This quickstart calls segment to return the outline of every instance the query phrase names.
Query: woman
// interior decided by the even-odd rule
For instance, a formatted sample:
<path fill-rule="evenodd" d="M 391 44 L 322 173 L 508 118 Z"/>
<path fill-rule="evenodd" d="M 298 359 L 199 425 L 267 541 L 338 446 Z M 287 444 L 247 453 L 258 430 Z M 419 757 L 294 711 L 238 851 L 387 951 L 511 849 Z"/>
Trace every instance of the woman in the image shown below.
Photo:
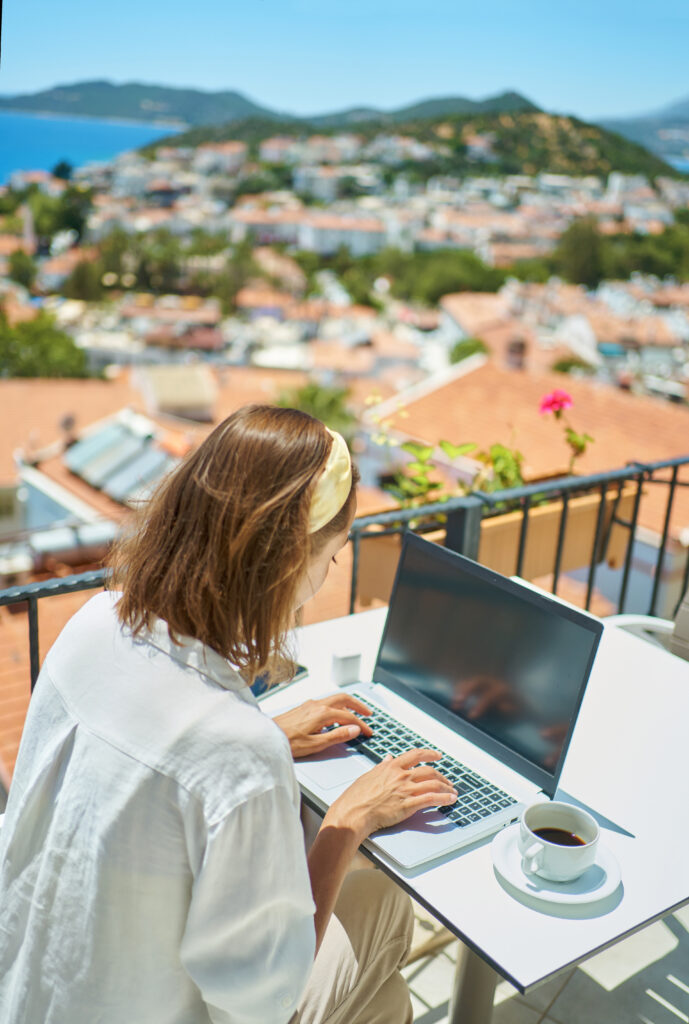
<path fill-rule="evenodd" d="M 230 415 L 163 484 L 112 557 L 116 592 L 97 595 L 72 618 L 45 659 L 27 718 L 2 832 L 3 860 L 0 881 L 0 1018 L 4 1023 L 79 1024 L 260 1024 L 411 1021 L 409 1000 L 396 971 L 408 948 L 410 909 L 377 871 L 353 872 L 332 915 L 357 847 L 371 831 L 400 821 L 418 808 L 447 803 L 451 787 L 432 767 L 413 767 L 438 755 L 419 750 L 377 765 L 333 803 L 306 859 L 292 757 L 369 730 L 360 718 L 368 709 L 345 695 L 307 704 L 274 722 L 261 712 L 247 685 L 266 667 L 278 678 L 292 665 L 284 644 L 298 608 L 321 587 L 331 562 L 346 541 L 355 512 L 355 478 L 345 443 L 316 420 L 294 410 L 253 405 Z"/>

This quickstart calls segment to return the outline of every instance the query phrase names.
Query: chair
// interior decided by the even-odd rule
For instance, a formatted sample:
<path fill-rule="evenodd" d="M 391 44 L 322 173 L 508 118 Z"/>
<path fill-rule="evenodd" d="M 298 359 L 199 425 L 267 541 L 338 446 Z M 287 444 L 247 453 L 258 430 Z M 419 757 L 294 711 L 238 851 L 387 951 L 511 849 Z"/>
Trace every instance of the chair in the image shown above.
<path fill-rule="evenodd" d="M 689 662 L 689 589 L 679 606 L 674 621 L 641 614 L 618 614 L 607 617 L 605 621 L 666 649 Z"/>

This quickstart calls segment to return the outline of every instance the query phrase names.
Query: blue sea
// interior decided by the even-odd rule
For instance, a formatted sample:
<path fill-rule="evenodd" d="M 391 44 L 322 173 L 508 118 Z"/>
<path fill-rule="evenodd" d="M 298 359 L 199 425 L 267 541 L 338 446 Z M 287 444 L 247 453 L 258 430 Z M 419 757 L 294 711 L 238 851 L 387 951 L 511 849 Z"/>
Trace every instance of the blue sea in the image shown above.
<path fill-rule="evenodd" d="M 16 170 L 51 170 L 57 162 L 64 159 L 76 167 L 92 161 L 108 160 L 124 151 L 137 148 L 173 133 L 173 128 L 158 125 L 119 121 L 105 121 L 88 118 L 71 118 L 4 112 L 0 114 L 0 185 L 7 183 L 10 174 Z"/>

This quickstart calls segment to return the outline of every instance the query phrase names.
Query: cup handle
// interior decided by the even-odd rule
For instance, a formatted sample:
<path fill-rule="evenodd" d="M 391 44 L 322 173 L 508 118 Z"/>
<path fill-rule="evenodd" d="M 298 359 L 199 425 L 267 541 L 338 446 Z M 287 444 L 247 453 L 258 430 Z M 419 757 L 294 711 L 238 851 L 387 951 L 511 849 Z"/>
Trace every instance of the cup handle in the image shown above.
<path fill-rule="evenodd" d="M 545 849 L 542 843 L 534 843 L 523 852 L 521 864 L 522 870 L 526 873 L 532 873 L 537 871 L 539 866 L 537 859 L 539 854 Z"/>

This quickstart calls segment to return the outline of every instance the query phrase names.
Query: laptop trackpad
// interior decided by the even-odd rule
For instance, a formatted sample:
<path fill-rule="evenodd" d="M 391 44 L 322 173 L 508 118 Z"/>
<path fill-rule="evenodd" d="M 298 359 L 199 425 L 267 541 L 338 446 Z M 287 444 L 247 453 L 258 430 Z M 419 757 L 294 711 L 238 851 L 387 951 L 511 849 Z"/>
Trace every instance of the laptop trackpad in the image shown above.
<path fill-rule="evenodd" d="M 297 761 L 296 765 L 299 775 L 314 783 L 317 789 L 326 790 L 344 786 L 360 776 L 374 766 L 368 758 L 361 754 L 351 752 L 341 743 L 307 759 Z"/>

